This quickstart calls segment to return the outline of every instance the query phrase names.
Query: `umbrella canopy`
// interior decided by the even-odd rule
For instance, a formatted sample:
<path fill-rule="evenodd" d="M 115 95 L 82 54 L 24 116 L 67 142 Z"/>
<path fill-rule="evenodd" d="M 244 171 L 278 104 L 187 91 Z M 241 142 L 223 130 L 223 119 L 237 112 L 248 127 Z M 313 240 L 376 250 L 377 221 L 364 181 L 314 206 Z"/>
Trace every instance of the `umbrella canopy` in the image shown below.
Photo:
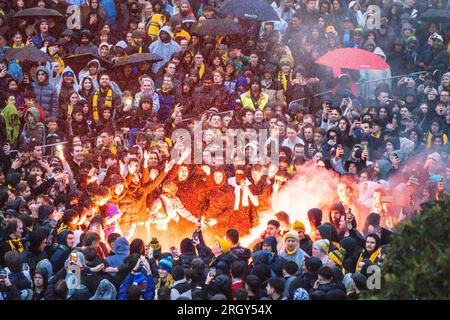
<path fill-rule="evenodd" d="M 6 55 L 9 60 L 16 60 L 34 62 L 41 62 L 45 61 L 49 62 L 53 62 L 53 60 L 51 56 L 33 46 L 29 45 L 19 49 L 12 49 L 8 51 Z"/>
<path fill-rule="evenodd" d="M 133 64 L 138 64 L 144 62 L 157 62 L 162 60 L 164 59 L 160 56 L 155 54 L 147 53 L 136 53 L 138 54 L 133 54 L 129 56 L 127 56 L 121 57 L 117 59 L 114 65 L 114 67 L 118 67 Z"/>
<path fill-rule="evenodd" d="M 423 21 L 429 21 L 445 23 L 450 22 L 450 10 L 448 9 L 429 9 L 419 17 Z"/>
<path fill-rule="evenodd" d="M 84 68 L 88 62 L 94 59 L 100 60 L 99 61 L 102 67 L 109 68 L 113 66 L 113 62 L 110 61 L 102 58 L 96 55 L 94 55 L 90 53 L 89 53 L 84 54 L 72 55 L 66 57 L 63 59 L 66 65 L 70 66 L 75 72 L 78 72 Z"/>
<path fill-rule="evenodd" d="M 244 33 L 243 29 L 240 25 L 233 21 L 228 19 L 206 19 L 208 20 L 200 21 L 193 27 L 192 31 L 199 34 L 203 36 L 208 35 L 212 37 L 218 36 L 235 35 Z"/>
<path fill-rule="evenodd" d="M 315 62 L 319 64 L 335 68 L 341 68 L 359 70 L 384 70 L 390 68 L 388 64 L 379 56 L 371 52 L 365 50 L 354 48 L 340 48 L 329 52 L 322 56 L 318 58 Z"/>
<path fill-rule="evenodd" d="M 265 0 L 230 0 L 219 10 L 219 14 L 227 15 L 231 15 L 240 18 L 261 21 L 281 21 L 278 15 L 271 5 Z"/>
<path fill-rule="evenodd" d="M 63 15 L 57 11 L 52 9 L 36 7 L 32 7 L 34 8 L 30 8 L 22 10 L 18 12 L 13 16 L 16 18 L 37 17 L 63 17 Z"/>

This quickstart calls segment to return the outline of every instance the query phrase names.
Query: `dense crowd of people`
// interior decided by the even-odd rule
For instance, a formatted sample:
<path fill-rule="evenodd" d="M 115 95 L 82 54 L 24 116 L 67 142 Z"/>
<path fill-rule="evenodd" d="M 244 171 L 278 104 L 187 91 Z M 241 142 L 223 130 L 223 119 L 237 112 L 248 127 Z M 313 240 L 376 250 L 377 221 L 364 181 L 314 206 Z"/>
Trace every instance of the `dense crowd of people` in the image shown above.
<path fill-rule="evenodd" d="M 389 249 L 389 238 L 398 224 L 420 211 L 420 204 L 448 196 L 449 166 L 450 91 L 449 52 L 450 24 L 422 18 L 431 9 L 448 10 L 446 0 L 359 0 L 266 0 L 281 20 L 261 22 L 218 14 L 226 0 L 0 0 L 0 300 L 320 300 L 357 299 L 371 287 L 368 279 L 374 266 L 381 266 Z M 295 198 L 290 212 L 272 210 L 272 198 L 311 172 L 328 172 L 334 178 L 333 195 L 324 207 L 308 209 L 308 220 L 295 219 Z M 317 58 L 338 48 L 357 48 L 369 51 L 385 60 L 391 69 L 381 71 L 338 69 L 314 63 Z M 223 23 L 223 35 L 204 35 L 202 25 L 206 20 L 225 18 L 246 32 L 228 34 Z M 22 11 L 36 7 L 57 10 L 63 17 L 19 17 Z M 11 58 L 12 53 L 30 46 L 51 58 L 47 61 L 34 62 L 35 57 Z M 188 137 L 175 135 L 180 129 L 186 132 L 202 131 L 200 156 Z M 265 231 L 245 246 L 239 241 L 263 223 Z M 236 131 L 248 140 L 242 149 L 226 135 Z M 159 59 L 127 64 L 127 56 L 149 57 L 148 52 Z M 261 145 L 279 158 L 264 158 L 258 152 Z M 219 154 L 220 142 L 231 146 L 231 154 Z M 378 28 L 370 28 L 372 19 L 380 19 Z M 261 141 L 259 132 L 267 129 L 266 141 Z M 270 212 L 270 219 L 261 221 L 261 213 Z M 367 9 L 378 5 L 380 16 Z M 312 191 L 321 194 L 320 184 Z"/>

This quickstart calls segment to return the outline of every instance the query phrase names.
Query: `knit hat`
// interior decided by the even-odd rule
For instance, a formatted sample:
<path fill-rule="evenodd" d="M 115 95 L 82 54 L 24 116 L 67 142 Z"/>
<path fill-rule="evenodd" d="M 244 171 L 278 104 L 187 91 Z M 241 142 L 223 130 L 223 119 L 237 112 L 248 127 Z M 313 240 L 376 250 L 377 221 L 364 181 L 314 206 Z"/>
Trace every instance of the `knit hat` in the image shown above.
<path fill-rule="evenodd" d="M 298 220 L 297 220 L 293 223 L 292 228 L 293 230 L 297 232 L 305 232 L 305 227 L 304 223 Z"/>
<path fill-rule="evenodd" d="M 332 33 L 336 32 L 334 26 L 333 26 L 329 25 L 331 26 L 327 26 L 325 30 L 326 33 Z"/>
<path fill-rule="evenodd" d="M 303 288 L 297 288 L 294 293 L 294 297 L 293 300 L 310 300 L 308 292 Z"/>
<path fill-rule="evenodd" d="M 172 268 L 173 264 L 172 262 L 172 258 L 171 256 L 167 256 L 167 257 L 160 260 L 158 265 L 158 269 L 166 270 L 166 271 L 170 273 L 172 272 Z"/>
<path fill-rule="evenodd" d="M 17 172 L 11 172 L 13 173 L 9 173 L 6 177 L 6 181 L 8 188 L 13 189 L 15 189 L 19 183 L 21 179 L 21 174 Z"/>
<path fill-rule="evenodd" d="M 33 291 L 30 289 L 23 289 L 25 290 L 21 290 L 20 293 L 21 300 L 32 300 L 33 296 Z"/>
<path fill-rule="evenodd" d="M 435 152 L 433 153 L 431 153 L 428 157 L 438 162 L 442 161 L 441 160 L 441 155 L 440 157 L 439 153 Z"/>
<path fill-rule="evenodd" d="M 314 246 L 322 252 L 322 253 L 327 254 L 328 254 L 330 246 L 330 241 L 326 239 L 322 239 L 314 242 Z"/>
<path fill-rule="evenodd" d="M 406 24 L 403 24 L 401 29 L 402 31 L 408 29 L 409 29 L 413 30 L 413 26 L 409 23 L 404 23 Z"/>
<path fill-rule="evenodd" d="M 342 266 L 343 261 L 345 256 L 346 250 L 342 248 L 339 250 L 335 250 L 331 251 L 328 255 L 338 266 Z"/>
<path fill-rule="evenodd" d="M 294 240 L 299 241 L 299 237 L 298 232 L 294 231 L 290 231 L 286 233 L 283 237 L 283 241 L 286 242 L 287 239 L 296 239 Z"/>
<path fill-rule="evenodd" d="M 119 40 L 115 46 L 117 48 L 119 48 L 126 49 L 128 46 L 126 42 L 122 40 L 120 40 L 120 42 Z"/>
<path fill-rule="evenodd" d="M 408 44 L 412 42 L 417 42 L 417 38 L 414 36 L 410 36 L 406 39 L 406 43 Z"/>
<path fill-rule="evenodd" d="M 442 43 L 443 41 L 443 37 L 437 33 L 435 32 L 430 38 L 432 39 L 436 39 L 441 41 Z"/>
<path fill-rule="evenodd" d="M 228 253 L 231 249 L 231 245 L 229 241 L 225 239 L 221 238 L 217 236 L 216 235 L 215 239 L 218 243 L 223 253 Z"/>
<path fill-rule="evenodd" d="M 153 248 L 154 252 L 154 255 L 156 255 L 161 253 L 161 246 L 157 238 L 155 237 L 153 237 L 151 241 L 150 241 L 148 245 Z"/>

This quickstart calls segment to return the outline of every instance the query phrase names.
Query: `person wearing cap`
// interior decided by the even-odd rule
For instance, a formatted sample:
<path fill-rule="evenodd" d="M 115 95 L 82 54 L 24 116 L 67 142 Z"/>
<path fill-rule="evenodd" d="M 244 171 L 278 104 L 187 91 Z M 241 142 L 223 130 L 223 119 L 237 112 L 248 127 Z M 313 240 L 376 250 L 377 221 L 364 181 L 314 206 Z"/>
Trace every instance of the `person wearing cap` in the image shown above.
<path fill-rule="evenodd" d="M 137 53 L 148 53 L 148 47 L 149 46 L 145 47 L 144 42 L 144 38 L 145 34 L 141 31 L 137 30 L 134 30 L 132 33 L 132 37 L 133 45 L 132 45 L 130 54 Z"/>
<path fill-rule="evenodd" d="M 313 242 L 309 235 L 305 233 L 306 229 L 304 223 L 298 220 L 296 220 L 292 225 L 292 230 L 297 232 L 299 237 L 299 244 L 300 248 L 310 256 L 312 255 L 312 246 Z"/>
<path fill-rule="evenodd" d="M 281 257 L 289 261 L 293 261 L 297 264 L 298 268 L 296 275 L 301 275 L 303 271 L 304 267 L 304 262 L 305 258 L 310 256 L 306 252 L 301 249 L 299 245 L 299 237 L 298 232 L 292 230 L 288 232 L 283 236 L 283 240 L 285 243 L 285 249 L 279 253 L 280 257 Z"/>
<path fill-rule="evenodd" d="M 224 274 L 227 275 L 229 274 L 231 265 L 232 262 L 238 260 L 236 257 L 231 254 L 231 243 L 229 240 L 220 237 L 216 235 L 215 238 L 214 243 L 212 248 L 209 248 L 204 241 L 201 231 L 198 231 L 199 239 L 195 239 L 194 242 L 196 246 L 198 254 L 203 260 L 207 262 L 209 268 L 216 268 L 216 275 Z"/>
<path fill-rule="evenodd" d="M 429 38 L 431 42 L 430 47 L 423 51 L 419 56 L 417 66 L 422 70 L 431 71 L 440 70 L 443 74 L 447 71 L 449 60 L 449 54 L 446 47 L 443 44 L 443 37 L 437 33 L 433 33 Z"/>
<path fill-rule="evenodd" d="M 85 29 L 81 31 L 80 39 L 80 43 L 78 47 L 74 50 L 74 54 L 85 54 L 89 53 L 95 56 L 98 55 L 98 49 L 91 41 L 92 35 L 90 31 Z"/>

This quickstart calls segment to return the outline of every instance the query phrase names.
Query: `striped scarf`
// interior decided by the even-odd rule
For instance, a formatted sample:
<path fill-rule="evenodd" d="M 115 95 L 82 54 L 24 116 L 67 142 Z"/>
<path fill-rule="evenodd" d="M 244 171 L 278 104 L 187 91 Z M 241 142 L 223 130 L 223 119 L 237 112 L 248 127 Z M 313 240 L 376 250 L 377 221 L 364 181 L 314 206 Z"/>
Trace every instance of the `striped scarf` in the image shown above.
<path fill-rule="evenodd" d="M 99 119 L 98 108 L 98 100 L 100 92 L 100 88 L 96 90 L 93 97 L 93 105 L 92 103 L 93 109 L 93 116 L 95 121 L 98 121 Z M 112 106 L 112 100 L 113 92 L 111 88 L 108 88 L 104 104 L 111 108 Z"/>
<path fill-rule="evenodd" d="M 19 239 L 13 240 L 9 240 L 7 241 L 11 249 L 11 251 L 17 251 L 18 253 L 22 253 L 24 250 L 24 248 L 20 238 Z"/>

